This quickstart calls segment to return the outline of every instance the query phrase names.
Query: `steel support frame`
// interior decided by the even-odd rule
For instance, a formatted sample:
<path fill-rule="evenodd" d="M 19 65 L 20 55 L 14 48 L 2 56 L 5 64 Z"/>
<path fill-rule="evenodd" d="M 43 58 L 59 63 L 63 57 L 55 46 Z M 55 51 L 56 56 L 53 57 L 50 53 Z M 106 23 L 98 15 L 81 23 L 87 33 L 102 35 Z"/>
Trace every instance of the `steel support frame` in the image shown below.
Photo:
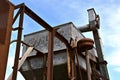
<path fill-rule="evenodd" d="M 47 30 L 49 31 L 49 41 L 47 42 L 49 42 L 48 46 L 49 44 L 48 49 L 48 63 L 47 76 L 47 80 L 53 80 L 53 44 L 54 36 L 55 36 L 65 44 L 68 49 L 71 49 L 71 47 L 68 41 L 60 34 L 53 28 L 47 23 L 36 14 L 26 6 L 22 3 L 22 4 L 15 6 L 14 5 L 15 9 L 18 9 L 19 7 L 19 10 L 15 16 L 13 20 L 13 25 L 14 23 L 19 15 L 20 15 L 20 19 L 19 26 L 18 28 L 14 28 L 13 30 L 18 30 L 17 45 L 15 57 L 14 63 L 13 72 L 12 80 L 16 80 L 17 76 L 17 70 L 19 58 L 20 50 L 21 43 L 22 41 L 21 42 L 22 33 L 23 25 L 23 21 L 24 13 L 25 13 L 31 18 L 34 20 L 43 27 Z"/>
<path fill-rule="evenodd" d="M 21 43 L 22 33 L 23 25 L 24 11 L 24 6 L 22 5 L 20 9 L 21 11 L 19 13 L 20 16 L 19 21 L 18 33 L 17 40 L 16 50 L 14 62 L 13 71 L 12 80 L 16 80 L 17 76 L 17 72 L 19 59 L 20 51 Z M 16 18 L 15 16 L 14 20 Z"/>
<path fill-rule="evenodd" d="M 105 80 L 110 80 L 109 77 L 108 71 L 107 68 L 107 62 L 104 60 L 102 48 L 101 41 L 99 34 L 99 30 L 98 30 L 100 27 L 100 19 L 99 15 L 94 14 L 96 15 L 96 20 L 94 21 L 98 24 L 94 25 L 91 25 L 93 28 L 90 28 L 90 24 L 90 23 L 84 26 L 85 27 L 81 27 L 78 29 L 82 32 L 87 32 L 91 31 L 93 34 L 94 39 L 97 53 L 98 57 L 98 61 L 100 69 L 100 71 Z"/>
<path fill-rule="evenodd" d="M 91 31 L 93 32 L 93 35 L 94 39 L 97 52 L 98 58 L 100 69 L 100 71 L 105 80 L 109 80 L 109 77 L 107 67 L 107 62 L 104 60 L 102 48 L 101 42 L 100 38 L 101 39 L 99 35 L 99 32 L 97 28 L 96 30 Z"/>

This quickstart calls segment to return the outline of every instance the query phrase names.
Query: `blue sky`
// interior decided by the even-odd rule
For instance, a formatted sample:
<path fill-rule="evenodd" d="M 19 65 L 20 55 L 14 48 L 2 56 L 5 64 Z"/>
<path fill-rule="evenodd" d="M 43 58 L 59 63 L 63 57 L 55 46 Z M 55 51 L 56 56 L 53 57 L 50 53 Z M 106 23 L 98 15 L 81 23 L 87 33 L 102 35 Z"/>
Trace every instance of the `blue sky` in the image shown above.
<path fill-rule="evenodd" d="M 88 18 L 87 9 L 94 8 L 99 15 L 101 20 L 100 33 L 102 40 L 104 56 L 108 63 L 108 67 L 109 75 L 111 80 L 119 80 L 120 72 L 120 52 L 120 42 L 119 44 L 120 38 L 120 4 L 120 0 L 63 0 L 65 1 L 57 0 L 9 0 L 16 5 L 22 3 L 24 3 L 31 9 L 35 12 L 42 18 L 51 25 L 54 26 L 68 22 L 72 22 L 77 26 L 82 26 L 86 24 L 88 24 Z M 25 14 L 24 25 L 24 30 L 23 32 L 24 34 L 40 30 L 41 29 L 38 24 L 37 24 L 27 16 Z M 12 44 L 11 47 L 9 55 L 9 58 L 7 70 L 6 77 L 9 75 L 12 69 L 11 69 L 13 62 L 14 51 L 13 49 L 15 45 L 16 44 Z M 12 35 L 12 39 L 15 39 L 16 37 L 16 32 L 13 32 Z M 23 77 L 22 76 L 17 77 L 20 78 L 17 80 L 25 80 L 21 78 Z M 87 35 L 87 37 L 91 36 L 92 35 Z M 14 26 L 16 26 L 15 24 Z"/>

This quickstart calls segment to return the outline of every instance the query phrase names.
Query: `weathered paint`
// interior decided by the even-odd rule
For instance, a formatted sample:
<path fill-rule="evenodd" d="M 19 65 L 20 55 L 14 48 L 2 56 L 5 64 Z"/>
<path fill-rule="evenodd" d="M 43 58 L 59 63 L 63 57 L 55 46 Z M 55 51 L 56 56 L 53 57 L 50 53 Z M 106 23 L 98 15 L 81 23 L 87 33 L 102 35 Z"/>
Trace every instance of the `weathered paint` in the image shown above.
<path fill-rule="evenodd" d="M 30 45 L 32 45 L 39 50 L 44 53 L 47 53 L 48 51 L 47 52 L 48 48 L 48 31 L 45 30 L 31 34 L 27 35 L 25 35 L 24 41 Z M 84 37 L 80 34 L 78 33 L 81 33 L 77 30 L 76 29 L 72 23 L 69 23 L 66 25 L 67 24 L 59 26 L 57 31 L 62 35 L 69 41 L 70 41 L 70 37 L 71 38 L 75 39 L 75 37 L 78 37 L 78 40 Z M 66 47 L 63 42 L 62 42 L 58 39 L 55 37 L 54 40 L 54 51 L 56 51 L 61 50 L 66 48 Z M 30 56 L 36 55 L 36 51 L 33 51 Z M 27 48 L 28 47 L 24 46 L 23 50 L 23 54 Z"/>
<path fill-rule="evenodd" d="M 48 51 L 48 31 L 44 30 L 37 32 L 26 35 L 25 35 L 24 39 L 25 43 L 30 44 L 28 45 L 32 45 L 37 49 L 44 53 L 47 53 Z M 56 66 L 59 66 L 67 63 L 67 60 L 66 47 L 59 39 L 55 38 L 54 39 L 54 52 L 55 52 L 53 56 L 53 64 L 56 69 Z M 85 37 L 77 30 L 77 29 L 74 25 L 74 24 L 70 22 L 70 23 L 65 24 L 55 27 L 55 30 L 56 28 L 58 32 L 68 40 L 68 42 L 70 42 L 70 38 L 74 38 L 73 39 L 77 38 L 77 41 Z M 35 50 L 33 50 L 29 56 L 31 58 L 28 58 L 28 59 L 30 63 L 30 65 L 33 70 L 37 70 L 43 68 L 43 57 L 37 56 L 35 55 L 37 54 Z M 86 61 L 84 57 L 83 59 L 83 57 L 79 55 L 78 58 L 80 67 L 81 66 L 85 71 L 86 69 Z M 22 69 L 22 73 L 23 72 L 31 71 L 29 69 L 28 61 L 26 60 L 21 69 Z M 91 49 L 93 50 L 89 50 L 88 53 L 89 55 L 90 53 L 90 57 L 92 60 L 92 57 L 94 61 L 96 55 L 96 57 L 97 57 L 95 49 Z M 23 55 L 24 53 L 27 48 L 28 47 L 24 45 L 23 48 Z M 75 63 L 77 63 L 76 59 L 75 58 Z"/>
<path fill-rule="evenodd" d="M 13 16 L 14 6 L 11 6 L 13 5 L 6 0 L 0 0 L 0 80 L 4 80 L 6 69 L 7 62 L 8 56 L 9 47 L 11 34 L 12 24 Z"/>

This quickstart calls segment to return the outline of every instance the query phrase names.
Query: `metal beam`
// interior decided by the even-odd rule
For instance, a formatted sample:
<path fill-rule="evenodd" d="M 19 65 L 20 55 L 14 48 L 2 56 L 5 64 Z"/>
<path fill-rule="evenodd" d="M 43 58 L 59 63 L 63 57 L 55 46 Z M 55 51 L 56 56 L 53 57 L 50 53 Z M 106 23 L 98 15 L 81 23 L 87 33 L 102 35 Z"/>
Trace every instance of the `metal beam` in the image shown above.
<path fill-rule="evenodd" d="M 49 30 L 49 35 L 48 48 L 48 60 L 47 73 L 47 80 L 53 80 L 53 47 L 54 43 L 53 45 L 54 36 L 53 33 L 54 35 L 53 30 L 51 33 Z"/>
<path fill-rule="evenodd" d="M 23 25 L 24 11 L 24 5 L 22 8 L 22 12 L 20 14 L 19 27 L 18 32 L 17 41 L 16 52 L 14 62 L 13 73 L 12 80 L 16 80 L 17 76 L 18 63 L 19 59 L 20 49 L 21 43 L 22 33 Z"/>
<path fill-rule="evenodd" d="M 45 28 L 46 30 L 51 31 L 54 29 L 46 22 L 42 19 L 30 9 L 26 6 L 25 7 L 25 13 L 39 24 Z M 59 39 L 69 48 L 71 48 L 71 47 L 66 39 L 60 34 L 56 31 L 55 34 L 55 36 Z"/>
<path fill-rule="evenodd" d="M 91 73 L 90 64 L 89 57 L 87 49 L 85 52 L 86 58 L 86 64 L 87 72 L 87 76 L 88 80 L 91 80 Z"/>
<path fill-rule="evenodd" d="M 46 53 L 41 52 L 41 51 L 34 47 L 33 47 L 33 51 L 34 50 L 38 52 L 43 55 Z M 29 47 L 33 46 L 32 45 L 30 45 L 26 43 L 23 41 L 21 41 L 21 43 Z M 17 42 L 17 40 L 14 40 L 9 43 L 12 44 L 13 42 Z"/>
<path fill-rule="evenodd" d="M 54 29 L 42 19 L 30 9 L 26 6 L 25 7 L 25 13 L 34 20 L 46 29 L 46 30 L 51 31 Z"/>
<path fill-rule="evenodd" d="M 0 0 L 0 80 L 6 80 L 4 79 L 5 77 L 6 69 L 8 57 L 9 49 L 9 45 L 11 36 L 12 24 L 13 16 L 14 6 L 11 5 L 8 1 L 9 0 Z"/>
<path fill-rule="evenodd" d="M 100 38 L 98 30 L 97 29 L 93 31 L 93 35 L 94 39 L 97 52 L 99 64 L 100 68 L 100 73 L 101 71 L 102 77 L 103 75 L 105 79 L 108 80 L 109 80 L 109 77 L 107 68 L 107 64 L 105 60 L 104 60 L 102 48 L 101 44 L 101 40 L 100 39 L 102 38 Z"/>
<path fill-rule="evenodd" d="M 25 61 L 26 59 L 29 55 L 33 49 L 33 47 L 29 47 L 24 54 L 19 62 L 17 69 L 18 70 L 19 70 Z M 12 79 L 13 73 L 13 71 L 9 76 L 7 80 L 12 80 L 13 78 Z"/>

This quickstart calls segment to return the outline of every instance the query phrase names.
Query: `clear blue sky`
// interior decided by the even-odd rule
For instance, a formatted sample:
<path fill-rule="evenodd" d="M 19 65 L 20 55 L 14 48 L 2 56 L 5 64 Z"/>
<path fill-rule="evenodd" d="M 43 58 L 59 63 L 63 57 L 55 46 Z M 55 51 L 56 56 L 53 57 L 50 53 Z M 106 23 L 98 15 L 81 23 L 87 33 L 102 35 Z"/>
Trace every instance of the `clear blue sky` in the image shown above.
<path fill-rule="evenodd" d="M 104 56 L 108 63 L 108 67 L 109 75 L 111 80 L 119 80 L 120 72 L 120 48 L 120 42 L 119 44 L 120 38 L 120 0 L 63 0 L 65 1 L 57 0 L 10 0 L 16 5 L 22 3 L 24 3 L 35 12 L 42 18 L 46 21 L 51 25 L 53 26 L 61 24 L 68 22 L 72 22 L 77 26 L 81 26 L 87 24 L 88 24 L 88 20 L 87 9 L 92 8 L 94 8 L 99 15 L 100 15 L 101 21 L 100 32 L 102 40 Z M 24 29 L 23 33 L 28 33 L 40 30 L 42 28 L 38 27 L 39 25 L 32 21 L 29 17 L 25 15 L 24 24 L 25 29 Z M 11 69 L 13 62 L 14 51 L 13 49 L 15 45 L 16 44 L 12 44 L 11 47 L 10 51 L 8 64 L 6 76 L 8 76 L 10 73 L 12 69 Z M 16 37 L 16 33 L 15 31 L 12 35 L 12 39 L 15 39 Z M 19 80 L 25 80 L 21 78 L 23 77 L 21 76 L 19 76 Z M 16 26 L 16 25 L 17 24 L 13 25 Z M 89 36 L 88 34 L 87 36 Z"/>

